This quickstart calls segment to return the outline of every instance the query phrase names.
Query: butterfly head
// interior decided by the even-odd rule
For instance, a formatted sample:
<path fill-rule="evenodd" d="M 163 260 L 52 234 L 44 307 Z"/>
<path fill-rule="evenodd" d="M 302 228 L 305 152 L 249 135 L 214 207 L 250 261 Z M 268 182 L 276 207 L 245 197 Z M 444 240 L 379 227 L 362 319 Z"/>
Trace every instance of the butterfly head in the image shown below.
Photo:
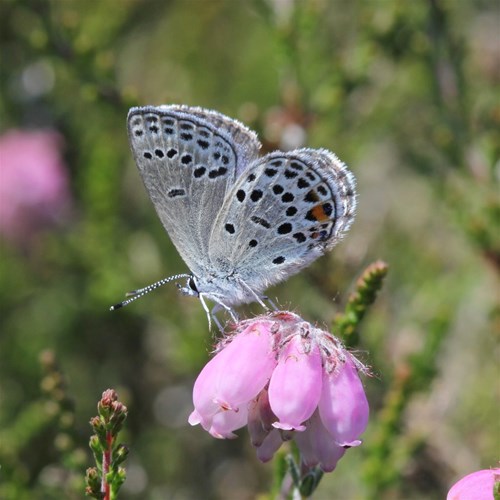
<path fill-rule="evenodd" d="M 191 275 L 187 278 L 185 286 L 182 286 L 178 284 L 177 286 L 181 294 L 187 296 L 192 296 L 197 297 L 199 296 L 199 292 L 196 277 Z"/>

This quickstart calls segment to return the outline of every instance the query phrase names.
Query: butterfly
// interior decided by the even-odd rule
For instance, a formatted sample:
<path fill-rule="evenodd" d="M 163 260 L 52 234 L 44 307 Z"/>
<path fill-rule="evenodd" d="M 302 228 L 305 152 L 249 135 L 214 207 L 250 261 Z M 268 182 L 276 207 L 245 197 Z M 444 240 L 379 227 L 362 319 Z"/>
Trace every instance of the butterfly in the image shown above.
<path fill-rule="evenodd" d="M 262 303 L 266 289 L 298 272 L 329 250 L 341 239 L 352 223 L 356 207 L 355 177 L 335 155 L 326 149 L 298 149 L 287 152 L 276 151 L 259 157 L 261 145 L 255 133 L 238 121 L 211 110 L 181 105 L 132 107 L 127 118 L 130 145 L 140 174 L 160 220 L 191 273 L 172 276 L 147 287 L 129 293 L 129 299 L 111 308 L 116 310 L 163 284 L 184 277 L 187 281 L 180 291 L 186 295 L 199 297 L 210 321 L 210 315 L 205 299 L 215 302 L 217 309 L 226 309 L 235 319 L 234 306 L 255 301 Z"/>

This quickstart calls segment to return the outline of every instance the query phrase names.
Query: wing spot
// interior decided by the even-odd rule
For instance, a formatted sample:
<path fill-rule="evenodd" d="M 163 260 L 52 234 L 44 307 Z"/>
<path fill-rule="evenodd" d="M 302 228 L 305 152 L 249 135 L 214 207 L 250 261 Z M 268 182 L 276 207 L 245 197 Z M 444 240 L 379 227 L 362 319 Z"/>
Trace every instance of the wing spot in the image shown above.
<path fill-rule="evenodd" d="M 266 168 L 264 172 L 266 176 L 270 177 L 274 177 L 272 176 L 276 175 L 277 171 L 276 169 L 268 168 Z"/>
<path fill-rule="evenodd" d="M 165 127 L 167 128 L 164 128 L 165 133 L 168 135 L 172 135 L 174 133 L 174 129 L 169 127 Z"/>
<path fill-rule="evenodd" d="M 316 177 L 310 172 L 306 172 L 305 174 L 311 181 L 315 181 L 316 179 Z"/>
<path fill-rule="evenodd" d="M 290 179 L 294 178 L 298 176 L 298 173 L 290 170 L 286 169 L 284 173 L 286 178 L 289 179 Z"/>
<path fill-rule="evenodd" d="M 316 192 L 314 190 L 310 190 L 306 195 L 303 200 L 309 203 L 315 203 L 319 201 L 320 199 Z"/>
<path fill-rule="evenodd" d="M 310 187 L 310 183 L 306 181 L 303 177 L 302 177 L 298 179 L 297 183 L 297 187 L 300 189 L 304 189 L 308 187 Z"/>
<path fill-rule="evenodd" d="M 144 152 L 143 157 L 144 155 L 144 158 L 148 159 L 152 159 L 152 154 L 149 152 Z"/>
<path fill-rule="evenodd" d="M 275 184 L 272 189 L 274 194 L 278 195 L 282 193 L 283 193 L 284 189 L 281 185 L 277 184 Z"/>
<path fill-rule="evenodd" d="M 158 133 L 159 129 L 156 125 L 152 125 L 154 126 L 150 126 L 149 129 L 151 132 L 155 134 Z"/>
<path fill-rule="evenodd" d="M 324 205 L 319 204 L 314 207 L 306 214 L 306 218 L 308 218 L 309 213 L 314 219 L 309 218 L 308 220 L 321 221 L 321 222 L 329 220 L 332 212 L 332 205 L 329 203 L 322 204 Z"/>
<path fill-rule="evenodd" d="M 306 214 L 305 219 L 311 221 L 316 222 L 317 220 L 313 212 L 313 210 L 309 210 Z"/>
<path fill-rule="evenodd" d="M 268 229 L 271 227 L 270 223 L 266 220 L 262 218 L 256 216 L 252 216 L 251 219 L 255 224 L 258 224 Z"/>
<path fill-rule="evenodd" d="M 306 237 L 303 233 L 299 232 L 295 233 L 294 232 L 293 236 L 296 240 L 298 243 L 302 243 L 306 241 L 307 238 Z"/>
<path fill-rule="evenodd" d="M 185 141 L 189 141 L 193 139 L 193 135 L 189 133 L 181 133 L 180 136 L 181 139 Z"/>
<path fill-rule="evenodd" d="M 207 130 L 199 130 L 199 132 L 198 132 L 201 137 L 207 138 L 211 135 L 210 134 Z"/>
<path fill-rule="evenodd" d="M 234 234 L 235 233 L 235 229 L 233 224 L 231 224 L 227 223 L 225 226 L 225 230 L 230 234 Z"/>
<path fill-rule="evenodd" d="M 287 208 L 286 213 L 287 216 L 290 217 L 294 216 L 297 212 L 298 211 L 296 207 L 295 206 L 291 206 Z"/>
<path fill-rule="evenodd" d="M 256 175 L 252 173 L 253 174 L 250 174 L 247 178 L 247 182 L 252 182 L 256 179 Z"/>
<path fill-rule="evenodd" d="M 160 149 L 156 149 L 155 151 L 155 155 L 159 158 L 163 158 L 164 156 L 164 152 Z"/>
<path fill-rule="evenodd" d="M 188 154 L 184 154 L 181 159 L 181 163 L 185 165 L 187 165 L 191 163 L 192 161 L 192 156 Z"/>
<path fill-rule="evenodd" d="M 253 248 L 257 246 L 258 245 L 258 241 L 255 239 L 251 239 L 249 243 L 249 247 Z"/>
<path fill-rule="evenodd" d="M 184 189 L 171 189 L 168 193 L 168 197 L 173 198 L 186 195 L 186 193 Z"/>
<path fill-rule="evenodd" d="M 204 175 L 206 171 L 206 167 L 204 166 L 200 166 L 194 170 L 193 174 L 195 178 L 200 178 Z"/>
<path fill-rule="evenodd" d="M 294 196 L 292 193 L 288 192 L 286 192 L 286 193 L 282 195 L 281 199 L 283 203 L 288 203 L 293 202 L 295 197 Z"/>
<path fill-rule="evenodd" d="M 322 241 L 326 240 L 328 235 L 328 232 L 324 230 L 320 231 L 319 232 L 317 228 L 314 228 L 310 230 L 311 232 L 310 238 L 315 240 Z"/>
<path fill-rule="evenodd" d="M 281 160 L 277 160 L 270 163 L 270 164 L 275 167 L 280 167 L 282 165 L 282 161 Z"/>
<path fill-rule="evenodd" d="M 258 201 L 262 198 L 263 194 L 262 190 L 256 189 L 254 190 L 253 190 L 250 196 L 250 198 L 253 202 L 257 202 Z"/>
<path fill-rule="evenodd" d="M 164 124 L 169 126 L 173 126 L 175 122 L 174 121 L 174 120 L 169 118 L 165 118 L 162 120 Z"/>
<path fill-rule="evenodd" d="M 136 130 L 134 133 L 135 136 L 139 137 L 143 135 L 143 130 Z"/>
<path fill-rule="evenodd" d="M 291 232 L 293 228 L 291 224 L 289 223 L 284 223 L 279 226 L 277 230 L 278 234 L 287 234 Z"/>
<path fill-rule="evenodd" d="M 225 166 L 226 165 L 229 163 L 229 159 L 228 156 L 224 155 L 222 157 L 222 162 Z"/>
<path fill-rule="evenodd" d="M 131 122 L 132 124 L 132 125 L 136 126 L 141 125 L 141 119 L 138 117 L 137 117 Z"/>
<path fill-rule="evenodd" d="M 326 196 L 328 194 L 327 190 L 324 185 L 319 185 L 316 189 L 321 195 Z"/>
<path fill-rule="evenodd" d="M 193 125 L 188 123 L 182 123 L 180 126 L 181 129 L 184 130 L 191 130 L 193 129 Z"/>
<path fill-rule="evenodd" d="M 177 155 L 178 153 L 176 149 L 172 148 L 167 152 L 167 156 L 170 160 L 171 159 Z"/>
<path fill-rule="evenodd" d="M 285 262 L 285 257 L 281 256 L 279 256 L 272 260 L 273 264 L 281 264 Z"/>
<path fill-rule="evenodd" d="M 220 152 L 216 152 L 213 154 L 213 158 L 216 160 L 217 160 L 221 157 L 221 153 Z"/>
<path fill-rule="evenodd" d="M 222 176 L 227 173 L 227 168 L 223 167 L 219 167 L 218 169 L 214 169 L 209 172 L 208 176 L 212 179 Z"/>
<path fill-rule="evenodd" d="M 236 196 L 239 202 L 243 202 L 246 196 L 246 192 L 243 190 L 241 189 L 237 191 Z"/>
<path fill-rule="evenodd" d="M 156 123 L 158 120 L 159 119 L 155 116 L 151 115 L 146 117 L 146 121 L 149 123 Z"/>
<path fill-rule="evenodd" d="M 198 145 L 204 150 L 208 149 L 209 145 L 209 143 L 208 141 L 199 139 L 197 142 Z"/>
<path fill-rule="evenodd" d="M 291 168 L 296 170 L 301 171 L 303 170 L 303 166 L 298 163 L 299 162 L 293 161 L 292 161 L 290 165 Z"/>

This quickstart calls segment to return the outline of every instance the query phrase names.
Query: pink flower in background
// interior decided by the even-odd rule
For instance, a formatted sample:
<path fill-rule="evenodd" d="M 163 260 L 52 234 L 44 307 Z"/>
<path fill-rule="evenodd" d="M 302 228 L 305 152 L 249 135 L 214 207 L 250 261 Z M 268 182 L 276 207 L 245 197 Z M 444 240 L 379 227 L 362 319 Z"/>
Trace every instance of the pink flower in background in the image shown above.
<path fill-rule="evenodd" d="M 303 464 L 308 467 L 320 466 L 323 471 L 332 471 L 347 448 L 361 444 L 360 437 L 368 423 L 369 407 L 358 372 L 367 370 L 333 335 L 314 327 L 295 314 L 287 312 L 279 312 L 242 322 L 232 335 L 222 340 L 217 348 L 217 353 L 206 365 L 195 382 L 193 393 L 194 410 L 188 420 L 193 425 L 199 424 L 213 436 L 219 438 L 235 437 L 234 431 L 247 425 L 259 459 L 264 462 L 270 460 L 284 441 L 295 439 L 301 453 Z"/>
<path fill-rule="evenodd" d="M 11 130 L 0 137 L 0 233 L 6 238 L 15 242 L 29 241 L 31 235 L 42 227 L 59 222 L 67 214 L 70 202 L 67 172 L 60 153 L 62 139 L 58 133 L 50 130 L 34 131 Z"/>
<path fill-rule="evenodd" d="M 447 496 L 447 500 L 493 500 L 495 488 L 497 493 L 500 493 L 500 468 L 493 469 L 481 470 L 470 474 L 461 479 L 456 483 L 452 487 L 449 491 Z"/>

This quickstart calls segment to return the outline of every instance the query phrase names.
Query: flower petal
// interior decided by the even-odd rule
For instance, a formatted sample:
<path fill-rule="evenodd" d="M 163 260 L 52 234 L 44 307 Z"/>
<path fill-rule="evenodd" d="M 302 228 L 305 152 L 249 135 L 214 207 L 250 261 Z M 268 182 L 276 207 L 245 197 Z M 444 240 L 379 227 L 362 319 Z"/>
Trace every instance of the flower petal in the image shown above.
<path fill-rule="evenodd" d="M 330 472 L 334 470 L 339 460 L 344 454 L 346 450 L 338 445 L 324 426 L 319 416 L 318 410 L 316 411 L 308 422 L 306 431 L 300 433 L 296 433 L 295 438 L 301 454 L 301 458 L 304 465 L 311 467 L 319 465 L 324 472 Z"/>
<path fill-rule="evenodd" d="M 261 446 L 257 447 L 256 453 L 257 457 L 260 461 L 265 463 L 272 459 L 276 451 L 280 448 L 283 441 L 279 430 L 273 429 L 264 440 Z"/>
<path fill-rule="evenodd" d="M 280 422 L 274 422 L 273 426 L 280 429 L 301 431 L 306 428 L 301 424 L 310 417 L 317 406 L 321 395 L 322 375 L 321 358 L 318 346 L 309 339 L 305 339 L 298 335 L 294 335 L 286 345 L 271 378 L 269 388 L 269 401 L 272 410 L 278 418 Z"/>
<path fill-rule="evenodd" d="M 237 411 L 222 411 L 218 413 L 213 417 L 211 426 L 209 430 L 210 434 L 215 437 L 221 439 L 231 439 L 237 437 L 232 431 L 242 428 L 246 425 L 248 418 L 248 411 L 247 406 L 243 406 Z"/>
<path fill-rule="evenodd" d="M 447 500 L 494 500 L 494 494 L 493 494 L 496 481 L 500 481 L 500 468 L 495 469 L 481 470 L 470 474 L 464 477 L 452 486 L 447 495 Z"/>
<path fill-rule="evenodd" d="M 194 385 L 193 394 L 193 401 L 196 413 L 191 415 L 190 422 L 201 423 L 209 427 L 211 420 L 219 411 L 238 410 L 239 406 L 244 405 L 257 396 L 269 379 L 276 363 L 271 351 L 272 343 L 269 322 L 260 321 L 254 323 L 243 331 L 235 335 L 234 339 L 208 362 L 199 375 Z"/>
<path fill-rule="evenodd" d="M 271 322 L 259 321 L 252 324 L 240 333 L 236 334 L 232 342 L 215 356 L 220 357 L 221 369 L 215 382 L 215 397 L 219 402 L 224 401 L 229 408 L 236 409 L 241 403 L 246 403 L 255 398 L 267 383 L 276 365 L 276 361 L 272 351 L 272 339 L 270 330 Z"/>
<path fill-rule="evenodd" d="M 273 428 L 271 424 L 266 421 L 269 415 L 273 415 L 275 421 L 275 418 L 270 409 L 267 390 L 265 389 L 249 404 L 248 421 L 248 428 L 252 445 L 256 447 L 260 446 L 266 437 Z"/>
<path fill-rule="evenodd" d="M 356 446 L 362 443 L 358 438 L 368 425 L 369 408 L 363 386 L 360 380 L 354 363 L 348 358 L 340 369 L 329 374 L 325 372 L 323 376 L 323 385 L 321 397 L 319 404 L 319 413 L 323 424 L 340 446 Z"/>

